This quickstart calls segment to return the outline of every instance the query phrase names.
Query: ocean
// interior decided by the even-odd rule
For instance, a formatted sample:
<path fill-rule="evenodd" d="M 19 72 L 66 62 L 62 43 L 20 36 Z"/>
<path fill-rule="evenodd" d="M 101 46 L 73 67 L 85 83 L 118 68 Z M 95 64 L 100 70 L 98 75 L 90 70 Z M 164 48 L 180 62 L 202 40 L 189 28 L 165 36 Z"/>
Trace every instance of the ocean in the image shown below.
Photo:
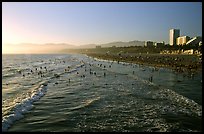
<path fill-rule="evenodd" d="M 165 68 L 157 68 L 122 62 L 118 62 L 95 59 L 82 54 L 56 54 L 22 55 L 2 55 L 2 131 L 31 132 L 90 132 L 88 131 L 98 132 L 181 132 L 202 131 L 202 72 L 191 75 L 186 72 L 181 74 Z"/>

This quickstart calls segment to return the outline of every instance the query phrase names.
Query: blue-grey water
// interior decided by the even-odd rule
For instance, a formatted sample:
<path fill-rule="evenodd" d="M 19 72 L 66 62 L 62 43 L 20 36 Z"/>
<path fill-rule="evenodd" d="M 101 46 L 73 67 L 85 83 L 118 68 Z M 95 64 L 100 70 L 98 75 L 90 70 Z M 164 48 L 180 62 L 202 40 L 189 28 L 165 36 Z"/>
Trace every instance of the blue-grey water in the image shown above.
<path fill-rule="evenodd" d="M 56 132 L 101 131 L 123 131 L 146 132 L 151 132 L 160 131 L 164 132 L 187 131 L 202 131 L 202 73 L 196 73 L 193 77 L 188 74 L 188 72 L 180 74 L 168 69 L 160 68 L 156 69 L 152 67 L 138 65 L 120 62 L 120 63 L 109 61 L 94 59 L 84 55 L 70 54 L 48 55 L 2 55 L 2 131 L 27 131 Z M 149 80 L 152 75 L 152 81 Z"/>

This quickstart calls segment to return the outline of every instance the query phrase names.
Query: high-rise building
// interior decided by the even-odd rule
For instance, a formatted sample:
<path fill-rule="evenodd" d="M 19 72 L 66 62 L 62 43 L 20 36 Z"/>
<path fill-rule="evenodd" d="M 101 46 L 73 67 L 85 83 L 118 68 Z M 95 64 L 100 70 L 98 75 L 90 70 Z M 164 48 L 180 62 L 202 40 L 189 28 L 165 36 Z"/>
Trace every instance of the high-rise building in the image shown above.
<path fill-rule="evenodd" d="M 180 35 L 180 30 L 178 29 L 170 29 L 170 34 L 169 35 L 170 39 L 169 44 L 171 45 L 175 45 L 176 44 L 176 40 Z"/>

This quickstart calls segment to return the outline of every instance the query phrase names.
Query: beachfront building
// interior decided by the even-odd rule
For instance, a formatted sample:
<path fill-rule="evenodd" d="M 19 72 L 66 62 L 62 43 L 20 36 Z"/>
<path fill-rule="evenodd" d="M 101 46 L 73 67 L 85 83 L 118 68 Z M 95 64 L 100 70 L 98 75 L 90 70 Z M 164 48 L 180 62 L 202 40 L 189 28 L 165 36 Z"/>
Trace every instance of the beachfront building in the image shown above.
<path fill-rule="evenodd" d="M 96 46 L 96 48 L 101 48 L 101 46 Z"/>
<path fill-rule="evenodd" d="M 202 41 L 200 41 L 199 44 L 199 46 L 202 46 Z"/>
<path fill-rule="evenodd" d="M 165 42 L 157 42 L 155 43 L 155 47 L 158 47 L 156 48 L 160 47 L 164 47 L 165 46 Z"/>
<path fill-rule="evenodd" d="M 145 47 L 153 47 L 154 46 L 152 41 L 146 41 L 145 43 Z"/>
<path fill-rule="evenodd" d="M 183 54 L 193 54 L 194 53 L 193 49 L 189 49 L 191 50 L 187 50 L 183 51 Z"/>
<path fill-rule="evenodd" d="M 202 41 L 202 37 L 198 36 L 196 37 L 195 37 L 190 40 L 185 44 L 187 45 L 200 45 L 198 44 Z"/>
<path fill-rule="evenodd" d="M 183 37 L 178 37 L 176 43 L 178 45 L 186 45 L 186 44 L 190 39 L 190 37 L 188 36 L 181 36 Z"/>
<path fill-rule="evenodd" d="M 180 35 L 180 30 L 178 29 L 171 29 L 169 33 L 169 38 L 170 36 L 169 40 L 170 38 L 169 43 L 171 46 L 173 45 L 176 45 L 176 40 Z"/>

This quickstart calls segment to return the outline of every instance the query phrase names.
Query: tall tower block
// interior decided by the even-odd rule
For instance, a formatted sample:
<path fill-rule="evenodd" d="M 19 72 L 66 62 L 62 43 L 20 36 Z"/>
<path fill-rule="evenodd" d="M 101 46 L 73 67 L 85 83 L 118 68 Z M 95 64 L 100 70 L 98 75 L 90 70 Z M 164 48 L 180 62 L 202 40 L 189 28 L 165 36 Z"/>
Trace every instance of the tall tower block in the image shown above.
<path fill-rule="evenodd" d="M 176 40 L 180 35 L 180 30 L 178 29 L 170 29 L 169 36 L 170 37 L 169 40 L 170 38 L 169 43 L 171 45 L 176 45 Z"/>

